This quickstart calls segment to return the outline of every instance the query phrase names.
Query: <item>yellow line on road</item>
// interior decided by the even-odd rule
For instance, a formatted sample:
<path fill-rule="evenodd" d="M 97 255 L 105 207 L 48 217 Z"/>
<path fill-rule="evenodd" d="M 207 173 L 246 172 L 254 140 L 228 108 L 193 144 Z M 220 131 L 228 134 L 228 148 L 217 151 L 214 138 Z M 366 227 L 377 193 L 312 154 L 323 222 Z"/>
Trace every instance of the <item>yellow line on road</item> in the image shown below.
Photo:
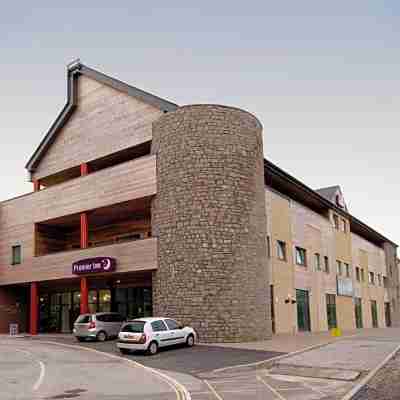
<path fill-rule="evenodd" d="M 261 382 L 273 393 L 281 400 L 287 400 L 286 398 L 282 396 L 279 392 L 265 381 L 261 376 L 257 376 L 257 379 Z"/>
<path fill-rule="evenodd" d="M 219 400 L 223 400 L 223 399 L 216 391 L 210 383 L 206 380 L 204 380 L 204 382 L 208 387 L 213 395 Z"/>

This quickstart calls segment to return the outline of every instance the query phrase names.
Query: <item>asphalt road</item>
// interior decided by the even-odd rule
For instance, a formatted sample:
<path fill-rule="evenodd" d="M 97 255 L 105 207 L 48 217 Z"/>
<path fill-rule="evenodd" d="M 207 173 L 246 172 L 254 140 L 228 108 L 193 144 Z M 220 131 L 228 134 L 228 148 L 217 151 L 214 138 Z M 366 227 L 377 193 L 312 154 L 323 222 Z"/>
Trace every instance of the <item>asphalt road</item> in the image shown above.
<path fill-rule="evenodd" d="M 61 400 L 66 399 L 89 400 L 174 400 L 179 398 L 171 381 L 139 365 L 135 365 L 121 358 L 77 348 L 70 348 L 33 341 L 0 339 L 0 400 Z"/>
<path fill-rule="evenodd" d="M 149 367 L 169 371 L 188 374 L 195 376 L 202 375 L 217 369 L 244 364 L 267 360 L 285 353 L 267 351 L 251 350 L 203 345 L 197 345 L 192 348 L 188 348 L 184 346 L 177 346 L 161 349 L 157 355 L 151 356 L 136 352 L 122 357 L 132 360 Z M 120 355 L 120 353 L 116 346 L 116 340 L 111 340 L 102 343 L 90 341 L 77 343 L 73 337 L 68 338 L 62 337 L 58 339 L 53 337 L 49 340 L 72 344 L 94 349 L 111 354 Z"/>

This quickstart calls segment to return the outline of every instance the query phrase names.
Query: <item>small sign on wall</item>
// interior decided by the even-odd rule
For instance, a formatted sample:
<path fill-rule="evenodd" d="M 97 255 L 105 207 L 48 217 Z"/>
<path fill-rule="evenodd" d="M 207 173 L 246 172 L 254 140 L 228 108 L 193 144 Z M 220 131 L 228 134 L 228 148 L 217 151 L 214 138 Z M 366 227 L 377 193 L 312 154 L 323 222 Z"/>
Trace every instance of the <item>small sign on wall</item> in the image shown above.
<path fill-rule="evenodd" d="M 9 325 L 9 335 L 12 336 L 17 336 L 19 333 L 18 324 L 14 323 L 10 324 Z"/>
<path fill-rule="evenodd" d="M 116 259 L 109 257 L 94 257 L 96 258 L 91 258 L 78 261 L 72 264 L 72 274 L 83 274 L 111 272 L 115 271 L 116 267 Z"/>

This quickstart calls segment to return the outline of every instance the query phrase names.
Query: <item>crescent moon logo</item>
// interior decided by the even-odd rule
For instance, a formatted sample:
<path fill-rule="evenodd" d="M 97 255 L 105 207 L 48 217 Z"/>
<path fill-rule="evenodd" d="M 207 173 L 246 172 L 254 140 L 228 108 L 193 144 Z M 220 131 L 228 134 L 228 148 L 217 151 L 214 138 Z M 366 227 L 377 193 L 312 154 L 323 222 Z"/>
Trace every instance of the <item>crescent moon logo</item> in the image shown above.
<path fill-rule="evenodd" d="M 103 270 L 107 271 L 108 270 L 111 268 L 111 260 L 109 259 L 104 259 L 103 262 Z"/>

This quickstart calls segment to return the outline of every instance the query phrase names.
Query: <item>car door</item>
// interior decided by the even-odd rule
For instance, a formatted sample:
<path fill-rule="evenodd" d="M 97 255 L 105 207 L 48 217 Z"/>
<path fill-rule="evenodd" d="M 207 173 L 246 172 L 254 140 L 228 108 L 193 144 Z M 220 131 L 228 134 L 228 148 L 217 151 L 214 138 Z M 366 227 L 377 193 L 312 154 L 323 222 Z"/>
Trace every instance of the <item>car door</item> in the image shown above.
<path fill-rule="evenodd" d="M 171 344 L 171 334 L 163 320 L 158 320 L 151 322 L 151 325 L 154 337 L 157 341 L 160 347 L 167 346 Z"/>
<path fill-rule="evenodd" d="M 170 339 L 170 344 L 177 344 L 184 343 L 185 341 L 185 335 L 179 324 L 175 320 L 171 319 L 166 319 L 164 320 L 169 330 L 171 341 Z"/>

